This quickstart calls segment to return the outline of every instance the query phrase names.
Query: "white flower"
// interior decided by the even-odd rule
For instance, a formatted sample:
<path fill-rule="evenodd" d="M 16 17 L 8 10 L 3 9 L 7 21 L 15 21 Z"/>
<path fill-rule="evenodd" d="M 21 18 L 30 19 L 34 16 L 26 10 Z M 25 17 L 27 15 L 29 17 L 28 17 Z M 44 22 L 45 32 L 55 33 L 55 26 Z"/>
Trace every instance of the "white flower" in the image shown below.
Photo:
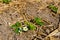
<path fill-rule="evenodd" d="M 27 27 L 23 27 L 23 31 L 28 31 L 28 28 Z"/>

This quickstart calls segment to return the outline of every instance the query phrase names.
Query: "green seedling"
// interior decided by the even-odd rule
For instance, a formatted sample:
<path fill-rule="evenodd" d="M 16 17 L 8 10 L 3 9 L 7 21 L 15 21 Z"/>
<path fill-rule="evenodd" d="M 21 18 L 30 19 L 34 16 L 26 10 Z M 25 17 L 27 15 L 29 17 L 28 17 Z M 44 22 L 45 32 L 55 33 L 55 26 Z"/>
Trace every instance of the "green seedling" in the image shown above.
<path fill-rule="evenodd" d="M 21 23 L 19 22 L 17 22 L 10 27 L 13 28 L 15 33 L 17 33 L 22 32 Z"/>
<path fill-rule="evenodd" d="M 58 8 L 55 6 L 51 4 L 52 5 L 47 6 L 54 12 L 57 13 Z"/>
<path fill-rule="evenodd" d="M 17 28 L 13 31 L 18 34 L 18 33 L 22 33 L 23 29 L 21 28 Z"/>
<path fill-rule="evenodd" d="M 21 25 L 21 23 L 17 22 L 15 24 L 11 25 L 11 29 L 12 28 L 20 27 Z"/>
<path fill-rule="evenodd" d="M 36 28 L 37 27 L 33 24 L 29 22 L 26 22 L 27 25 L 29 30 L 35 30 Z"/>
<path fill-rule="evenodd" d="M 34 22 L 35 20 L 35 23 L 41 26 L 45 25 L 44 24 L 41 19 L 42 18 L 35 17 Z"/>
<path fill-rule="evenodd" d="M 7 4 L 12 1 L 10 0 L 2 0 L 2 2 Z"/>

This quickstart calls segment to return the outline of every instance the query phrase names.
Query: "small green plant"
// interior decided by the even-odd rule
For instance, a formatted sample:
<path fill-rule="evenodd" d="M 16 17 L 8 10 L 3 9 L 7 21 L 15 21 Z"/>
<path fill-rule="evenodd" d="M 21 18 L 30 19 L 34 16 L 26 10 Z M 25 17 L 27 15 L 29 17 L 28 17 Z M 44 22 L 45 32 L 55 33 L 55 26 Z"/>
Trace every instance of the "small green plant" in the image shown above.
<path fill-rule="evenodd" d="M 48 6 L 53 12 L 57 13 L 58 8 L 55 6 L 51 4 Z"/>
<path fill-rule="evenodd" d="M 37 27 L 33 24 L 29 22 L 26 22 L 27 25 L 29 30 L 35 30 L 36 28 Z"/>
<path fill-rule="evenodd" d="M 18 34 L 18 33 L 22 33 L 23 28 L 22 30 L 22 28 L 17 28 L 13 31 Z"/>
<path fill-rule="evenodd" d="M 35 17 L 34 22 L 35 20 L 35 23 L 41 26 L 45 25 L 44 24 L 41 19 L 42 18 Z"/>
<path fill-rule="evenodd" d="M 21 26 L 21 23 L 17 22 L 10 27 L 15 28 Z"/>
<path fill-rule="evenodd" d="M 2 2 L 7 4 L 12 1 L 10 0 L 2 0 Z"/>
<path fill-rule="evenodd" d="M 11 25 L 11 28 L 13 28 L 15 33 L 17 33 L 22 32 L 21 23 L 19 22 L 14 23 L 16 24 Z"/>

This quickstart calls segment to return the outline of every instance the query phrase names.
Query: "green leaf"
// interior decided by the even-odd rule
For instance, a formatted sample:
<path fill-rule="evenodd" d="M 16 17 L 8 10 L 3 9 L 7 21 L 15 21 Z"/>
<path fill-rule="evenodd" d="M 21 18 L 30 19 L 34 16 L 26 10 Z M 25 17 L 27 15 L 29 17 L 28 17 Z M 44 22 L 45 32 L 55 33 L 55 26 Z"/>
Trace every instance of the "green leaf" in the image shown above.
<path fill-rule="evenodd" d="M 45 25 L 44 24 L 43 22 L 38 22 L 37 24 L 41 26 Z"/>
<path fill-rule="evenodd" d="M 36 26 L 34 24 L 30 23 L 28 25 L 28 29 L 31 30 L 35 30 L 36 28 Z"/>
<path fill-rule="evenodd" d="M 55 6 L 51 4 L 50 6 L 49 4 L 49 8 L 56 13 L 57 13 L 58 8 Z"/>
<path fill-rule="evenodd" d="M 4 4 L 5 3 L 7 4 L 12 1 L 10 0 L 2 0 Z"/>
<path fill-rule="evenodd" d="M 17 22 L 15 24 L 11 25 L 11 28 L 17 28 L 21 26 L 21 23 Z"/>
<path fill-rule="evenodd" d="M 14 24 L 18 27 L 21 26 L 21 23 L 17 22 Z"/>
<path fill-rule="evenodd" d="M 36 23 L 37 24 L 41 26 L 45 25 L 44 24 L 41 20 L 40 18 L 36 17 L 34 20 Z"/>
<path fill-rule="evenodd" d="M 19 29 L 17 27 L 14 31 L 15 33 L 19 33 Z"/>
<path fill-rule="evenodd" d="M 17 26 L 16 25 L 12 25 L 11 28 L 16 28 Z"/>
<path fill-rule="evenodd" d="M 16 34 L 17 32 L 17 34 L 22 32 L 23 31 L 21 27 L 20 28 L 16 28 L 14 31 Z"/>
<path fill-rule="evenodd" d="M 41 22 L 41 19 L 37 17 L 35 17 L 34 21 L 37 22 Z"/>

